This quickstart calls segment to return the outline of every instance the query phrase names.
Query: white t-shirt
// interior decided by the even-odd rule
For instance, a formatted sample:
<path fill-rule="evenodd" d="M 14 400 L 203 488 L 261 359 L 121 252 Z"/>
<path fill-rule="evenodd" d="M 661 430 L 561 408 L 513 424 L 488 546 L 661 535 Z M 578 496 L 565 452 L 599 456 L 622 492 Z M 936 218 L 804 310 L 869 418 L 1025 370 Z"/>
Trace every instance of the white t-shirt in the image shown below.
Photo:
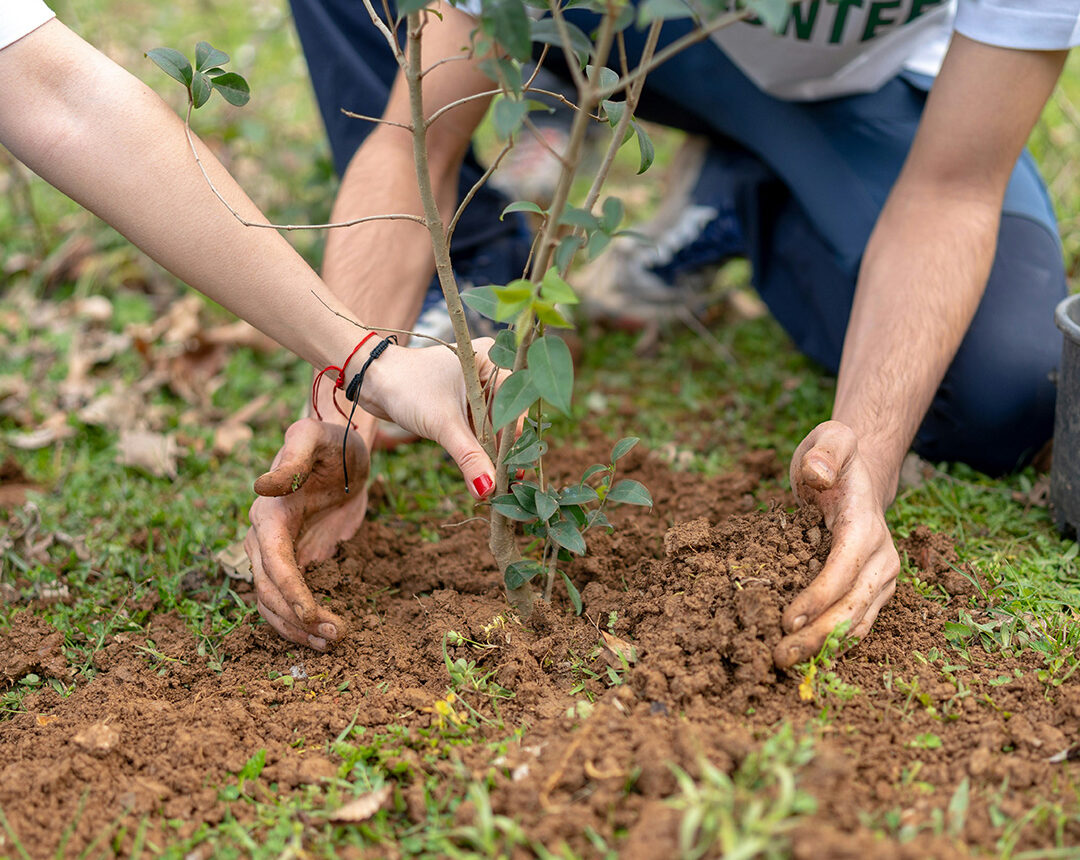
<path fill-rule="evenodd" d="M 766 93 L 788 100 L 814 100 L 875 90 L 903 69 L 935 74 L 940 67 L 952 30 L 978 41 L 1001 47 L 1031 50 L 1061 50 L 1080 43 L 1080 0 L 958 0 L 955 4 L 946 0 L 803 0 L 792 7 L 785 29 L 779 35 L 761 25 L 741 22 L 717 32 L 713 37 L 735 64 Z"/>
<path fill-rule="evenodd" d="M 0 0 L 0 50 L 18 40 L 54 17 L 54 14 L 42 0 Z"/>

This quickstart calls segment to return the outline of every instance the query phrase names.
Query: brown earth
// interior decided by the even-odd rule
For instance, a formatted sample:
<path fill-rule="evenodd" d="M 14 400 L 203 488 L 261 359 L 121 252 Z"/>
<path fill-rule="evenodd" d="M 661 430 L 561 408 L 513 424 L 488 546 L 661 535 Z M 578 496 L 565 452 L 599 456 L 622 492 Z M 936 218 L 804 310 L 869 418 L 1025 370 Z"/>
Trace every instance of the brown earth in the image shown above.
<path fill-rule="evenodd" d="M 628 858 L 679 857 L 679 813 L 664 801 L 679 792 L 672 764 L 698 777 L 705 760 L 730 774 L 784 722 L 817 737 L 816 754 L 798 776 L 817 806 L 790 834 L 795 858 L 946 858 L 997 852 L 997 840 L 1042 800 L 1067 798 L 1080 764 L 1047 760 L 1078 740 L 1080 677 L 1049 691 L 1037 678 L 1038 656 L 992 656 L 973 646 L 968 659 L 946 645 L 945 628 L 972 587 L 947 538 L 920 529 L 900 544 L 928 584 L 941 582 L 952 603 L 928 599 L 905 582 L 880 616 L 872 636 L 829 668 L 820 667 L 812 702 L 799 697 L 800 674 L 776 671 L 770 660 L 784 606 L 814 576 L 829 552 L 830 538 L 816 514 L 792 511 L 775 480 L 784 469 L 772 452 L 749 454 L 737 472 L 712 478 L 672 472 L 657 456 L 636 449 L 622 463 L 622 474 L 649 485 L 657 508 L 621 510 L 616 534 L 590 539 L 590 556 L 568 567 L 586 602 L 583 618 L 574 617 L 561 598 L 522 625 L 509 616 L 486 551 L 482 523 L 436 524 L 441 540 L 429 543 L 398 521 L 374 518 L 335 557 L 310 571 L 309 582 L 353 626 L 350 638 L 328 655 L 295 648 L 260 623 L 243 625 L 227 637 L 215 672 L 180 617 L 154 613 L 147 635 L 112 636 L 93 659 L 99 673 L 64 700 L 49 688 L 24 699 L 25 711 L 0 724 L 0 806 L 32 857 L 54 856 L 65 826 L 76 823 L 66 852 L 75 856 L 97 837 L 127 823 L 126 848 L 139 819 L 149 814 L 154 842 L 191 834 L 202 824 L 253 817 L 251 804 L 218 798 L 252 754 L 266 749 L 266 766 L 256 792 L 276 782 L 279 794 L 335 777 L 340 762 L 326 746 L 354 724 L 371 733 L 395 724 L 417 732 L 438 723 L 449 682 L 442 648 L 451 629 L 476 644 L 449 645 L 448 656 L 472 661 L 514 697 L 494 699 L 466 687 L 457 692 L 488 721 L 459 730 L 494 739 L 527 729 L 497 760 L 486 743 L 454 748 L 460 763 L 431 761 L 405 746 L 395 756 L 399 814 L 423 822 L 423 776 L 444 772 L 446 792 L 461 791 L 451 773 L 492 774 L 492 809 L 516 819 L 531 837 L 554 849 L 563 841 L 580 856 L 597 856 L 585 830 L 590 827 Z M 66 677 L 58 635 L 24 612 L 0 646 L 0 691 L 25 674 Z M 1054 846 L 1054 818 L 1035 815 L 1014 840 L 1017 850 Z M 600 441 L 556 459 L 569 474 L 606 456 L 610 444 Z M 971 787 L 967 814 L 941 820 L 963 780 Z M 874 835 L 889 826 L 918 834 L 905 842 Z M 1060 838 L 1080 845 L 1075 817 Z M 370 856 L 397 857 L 394 846 L 381 845 Z M 469 821 L 472 805 L 457 807 L 458 821 Z"/>

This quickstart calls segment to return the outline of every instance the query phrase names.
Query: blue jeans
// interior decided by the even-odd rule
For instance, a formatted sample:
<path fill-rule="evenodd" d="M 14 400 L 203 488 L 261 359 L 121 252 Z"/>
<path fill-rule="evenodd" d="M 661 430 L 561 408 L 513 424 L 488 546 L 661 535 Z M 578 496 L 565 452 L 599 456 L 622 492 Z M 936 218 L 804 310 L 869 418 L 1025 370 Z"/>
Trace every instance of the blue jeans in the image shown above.
<path fill-rule="evenodd" d="M 707 136 L 713 142 L 710 158 L 725 170 L 724 197 L 712 205 L 737 217 L 759 293 L 800 350 L 833 372 L 837 371 L 862 255 L 874 224 L 905 159 L 925 103 L 930 80 L 902 73 L 876 92 L 809 103 L 780 101 L 760 91 L 708 40 L 685 51 L 649 75 L 639 108 L 639 117 Z M 1005 195 L 996 256 L 983 300 L 916 437 L 914 450 L 932 461 L 963 461 L 994 475 L 1023 465 L 1052 435 L 1055 392 L 1052 376 L 1060 359 L 1061 337 L 1053 322 L 1053 308 L 1066 293 L 1063 259 L 1052 207 L 1033 160 L 1026 152 L 1017 163 Z M 352 0 L 290 0 L 339 173 L 344 169 L 371 126 L 342 116 L 340 107 L 377 116 L 382 110 L 397 66 L 361 4 Z M 506 198 L 486 186 L 469 207 L 455 235 L 454 264 L 473 283 L 504 283 L 519 273 L 528 250 L 520 222 L 497 220 Z M 692 27 L 690 21 L 670 21 L 663 27 L 660 48 Z M 470 153 L 462 172 L 461 189 L 469 188 L 482 171 Z M 644 36 L 632 27 L 624 31 L 631 63 L 641 50 Z M 576 11 L 569 16 L 588 33 L 595 27 L 595 17 Z M 558 73 L 565 67 L 555 51 L 545 66 Z"/>

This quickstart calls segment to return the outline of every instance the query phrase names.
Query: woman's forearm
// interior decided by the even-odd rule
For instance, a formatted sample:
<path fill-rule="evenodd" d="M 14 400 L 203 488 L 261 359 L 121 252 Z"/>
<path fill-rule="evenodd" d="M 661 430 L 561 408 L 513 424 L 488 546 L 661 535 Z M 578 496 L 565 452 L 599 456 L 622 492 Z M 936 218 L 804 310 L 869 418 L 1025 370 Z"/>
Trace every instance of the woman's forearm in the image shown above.
<path fill-rule="evenodd" d="M 41 177 L 105 220 L 165 268 L 314 365 L 339 364 L 362 334 L 353 324 L 332 314 L 316 297 L 342 312 L 346 310 L 282 236 L 274 230 L 244 226 L 215 197 L 194 160 L 180 118 L 151 90 L 54 19 L 0 52 L 0 141 Z M 205 169 L 226 200 L 247 220 L 265 223 L 265 219 L 212 153 L 196 140 Z"/>

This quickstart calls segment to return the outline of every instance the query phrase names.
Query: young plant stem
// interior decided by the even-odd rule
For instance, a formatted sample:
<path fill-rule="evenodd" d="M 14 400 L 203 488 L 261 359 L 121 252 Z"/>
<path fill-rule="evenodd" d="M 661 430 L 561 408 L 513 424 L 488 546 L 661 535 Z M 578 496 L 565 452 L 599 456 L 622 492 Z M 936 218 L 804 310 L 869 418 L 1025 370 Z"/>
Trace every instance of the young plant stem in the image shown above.
<path fill-rule="evenodd" d="M 574 116 L 566 149 L 563 155 L 563 168 L 548 213 L 538 251 L 533 263 L 531 280 L 539 282 L 548 267 L 557 242 L 560 218 L 567 204 L 576 168 L 580 160 L 589 121 L 594 107 L 599 104 L 598 87 L 580 73 L 574 78 L 581 81 L 578 91 L 578 102 L 580 109 Z M 599 34 L 593 57 L 593 68 L 600 68 L 605 64 L 613 43 L 614 29 L 614 11 L 609 7 L 601 23 Z M 572 54 L 568 31 L 562 18 L 553 7 L 553 16 L 558 24 L 561 20 L 560 37 L 563 41 L 563 51 Z"/>
<path fill-rule="evenodd" d="M 556 242 L 559 219 L 567 204 L 576 168 L 579 163 L 588 123 L 594 106 L 598 103 L 596 85 L 579 72 L 574 78 L 578 83 L 578 99 L 581 109 L 575 113 L 566 150 L 563 155 L 560 179 L 545 221 L 539 248 L 531 270 L 531 281 L 538 285 L 545 272 Z M 520 555 L 514 537 L 514 524 L 494 511 L 491 516 L 490 547 L 501 569 L 506 571 L 501 559 Z M 603 66 L 611 49 L 614 31 L 614 10 L 609 6 L 600 27 L 600 32 L 593 59 L 594 65 Z M 508 470 L 504 461 L 512 443 L 511 434 L 504 433 L 500 441 L 496 469 L 496 493 L 501 495 L 508 491 Z M 526 618 L 531 612 L 533 592 L 527 585 L 519 589 L 507 590 L 508 599 Z M 530 320 L 528 331 L 518 344 L 513 368 L 515 372 L 525 367 L 527 350 L 531 344 L 535 330 Z M 570 55 L 569 34 L 563 21 L 560 35 L 564 50 Z M 549 600 L 554 576 L 553 571 L 547 571 L 544 595 Z M 539 467 L 542 477 L 542 462 Z"/>
<path fill-rule="evenodd" d="M 584 201 L 583 208 L 590 212 L 597 200 L 615 159 L 617 152 L 622 146 L 640 98 L 645 79 L 643 77 L 635 80 L 628 91 L 623 112 L 615 128 L 612 140 Z M 663 21 L 654 21 L 648 32 L 638 68 L 648 65 L 652 58 L 659 38 Z"/>
<path fill-rule="evenodd" d="M 494 438 L 491 432 L 471 338 L 452 265 L 444 226 L 435 195 L 430 173 L 423 102 L 421 41 L 422 13 L 410 13 L 407 24 L 407 58 L 405 74 L 408 85 L 412 127 L 413 151 L 419 191 L 433 248 L 436 272 L 444 295 L 458 347 L 456 351 L 463 372 L 468 402 L 478 440 L 491 458 L 495 455 Z"/>
<path fill-rule="evenodd" d="M 488 417 L 483 388 L 477 368 L 469 330 L 450 258 L 447 236 L 431 182 L 426 137 L 429 122 L 425 120 L 422 89 L 421 12 L 408 15 L 405 75 L 408 85 L 413 136 L 413 151 L 419 190 L 432 243 L 437 274 L 446 301 L 458 348 L 457 353 L 464 377 L 468 401 L 478 439 L 493 462 L 498 463 L 496 484 L 501 494 L 507 487 L 505 460 L 506 452 L 513 440 L 510 428 L 503 432 L 496 451 L 495 436 Z M 494 510 L 490 511 L 489 545 L 500 573 L 504 574 L 509 565 L 521 558 L 515 539 L 514 524 Z M 507 588 L 507 600 L 523 618 L 532 614 L 533 591 L 527 585 L 516 589 Z M 519 352 L 518 359 L 524 365 L 524 354 Z"/>

